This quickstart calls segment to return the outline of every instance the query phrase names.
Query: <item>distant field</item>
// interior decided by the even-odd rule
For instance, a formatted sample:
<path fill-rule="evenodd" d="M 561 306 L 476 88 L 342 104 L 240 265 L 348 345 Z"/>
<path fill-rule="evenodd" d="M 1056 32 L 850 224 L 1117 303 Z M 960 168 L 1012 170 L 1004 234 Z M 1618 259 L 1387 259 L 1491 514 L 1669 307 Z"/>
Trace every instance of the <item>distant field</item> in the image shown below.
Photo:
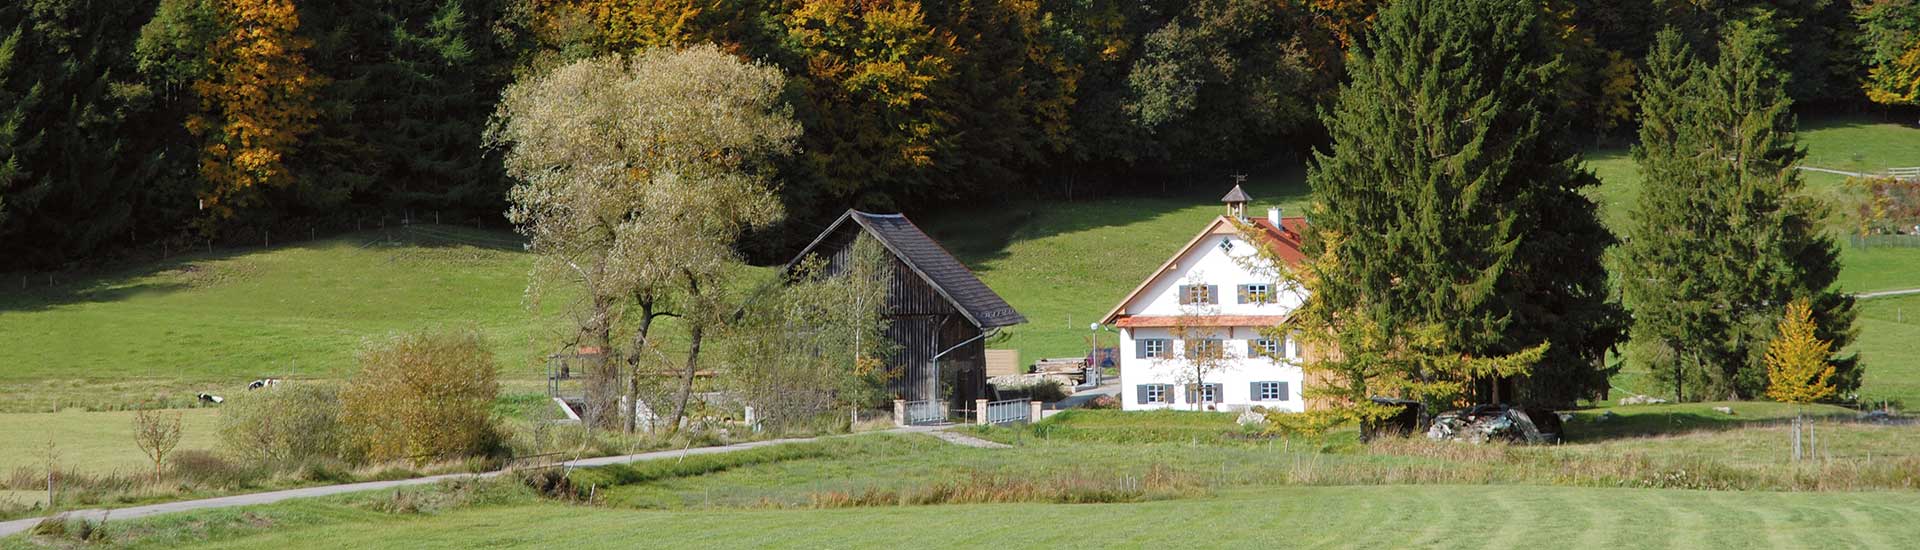
<path fill-rule="evenodd" d="M 586 508 L 556 504 L 490 506 L 423 517 L 394 517 L 350 508 L 334 512 L 339 519 L 358 518 L 359 523 L 273 530 L 266 534 L 194 545 L 203 548 L 533 548 L 616 546 L 874 548 L 929 547 L 1171 548 L 1228 546 L 1366 548 L 1418 547 L 1793 548 L 1820 547 L 1898 548 L 1920 537 L 1920 525 L 1909 518 L 1920 511 L 1920 495 L 1909 493 L 1748 493 L 1513 486 L 1391 486 L 1383 487 L 1296 487 L 1232 492 L 1209 498 L 1132 504 L 1020 504 L 892 507 L 834 510 L 665 512 Z M 260 521 L 272 522 L 272 506 Z"/>
<path fill-rule="evenodd" d="M 536 360 L 562 327 L 553 315 L 530 312 L 523 297 L 531 262 L 511 233 L 443 226 L 420 226 L 407 230 L 361 233 L 264 250 L 215 251 L 98 276 L 51 289 L 0 290 L 0 332 L 8 340 L 0 348 L 0 385 L 12 399 L 35 399 L 71 384 L 85 385 L 80 395 L 128 394 L 128 400 L 148 400 L 137 388 L 165 388 L 168 398 L 203 390 L 226 393 L 258 377 L 336 377 L 350 370 L 361 342 L 406 329 L 474 327 L 489 338 L 509 378 L 534 378 L 540 371 Z M 46 388 L 47 380 L 71 381 Z"/>
<path fill-rule="evenodd" d="M 135 412 L 88 412 L 69 410 L 58 413 L 22 413 L 0 414 L 0 460 L 0 475 L 10 474 L 19 468 L 43 470 L 46 458 L 46 444 L 50 438 L 55 439 L 58 464 L 64 469 L 95 474 L 149 472 L 152 466 L 133 439 Z M 180 413 L 182 421 L 182 439 L 179 449 L 211 449 L 217 441 L 218 411 L 214 409 L 181 409 L 168 411 L 164 414 Z"/>

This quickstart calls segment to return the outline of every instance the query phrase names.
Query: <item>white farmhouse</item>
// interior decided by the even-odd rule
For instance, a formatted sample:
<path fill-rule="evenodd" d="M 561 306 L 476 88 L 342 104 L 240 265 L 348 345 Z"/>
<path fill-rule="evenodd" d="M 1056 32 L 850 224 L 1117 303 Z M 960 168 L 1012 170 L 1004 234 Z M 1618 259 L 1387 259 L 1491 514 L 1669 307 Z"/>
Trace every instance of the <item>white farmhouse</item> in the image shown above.
<path fill-rule="evenodd" d="M 1278 325 L 1305 297 L 1298 289 L 1274 288 L 1270 266 L 1261 265 L 1254 243 L 1248 242 L 1229 217 L 1237 218 L 1258 229 L 1282 260 L 1292 264 L 1305 258 L 1300 245 L 1305 218 L 1282 218 L 1278 208 L 1269 208 L 1266 217 L 1246 217 L 1245 206 L 1250 199 L 1237 184 L 1222 200 L 1228 205 L 1228 215 L 1217 217 L 1108 313 L 1102 322 L 1117 328 L 1120 334 L 1119 361 L 1123 409 L 1234 410 L 1257 406 L 1296 411 L 1304 410 L 1300 346 L 1289 338 L 1267 339 L 1260 329 Z M 1212 354 L 1213 359 L 1194 361 L 1201 354 Z"/>

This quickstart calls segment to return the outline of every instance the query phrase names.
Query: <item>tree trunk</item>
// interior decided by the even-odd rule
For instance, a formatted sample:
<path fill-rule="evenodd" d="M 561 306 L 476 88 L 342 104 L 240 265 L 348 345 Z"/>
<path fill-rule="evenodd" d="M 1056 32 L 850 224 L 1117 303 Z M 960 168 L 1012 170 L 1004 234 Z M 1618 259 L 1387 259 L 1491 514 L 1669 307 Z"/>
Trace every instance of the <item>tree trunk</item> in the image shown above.
<path fill-rule="evenodd" d="M 655 301 L 651 296 L 639 299 L 639 305 L 642 314 L 640 324 L 636 331 L 631 349 L 632 356 L 628 358 L 629 374 L 627 393 L 628 407 L 624 429 L 627 434 L 635 433 L 637 426 L 637 415 L 640 384 L 640 355 L 646 349 L 650 328 L 655 316 L 654 309 Z"/>
<path fill-rule="evenodd" d="M 680 424 L 685 414 L 690 398 L 693 380 L 696 372 L 704 333 L 704 327 L 696 325 L 690 331 L 690 346 L 686 363 L 681 375 L 680 383 L 677 393 L 677 401 L 668 425 L 669 433 L 677 433 Z"/>
<path fill-rule="evenodd" d="M 709 318 L 696 314 L 688 318 L 689 326 L 690 344 L 686 362 L 682 371 L 675 404 L 668 425 L 669 434 L 677 433 L 681 422 L 685 416 L 686 408 L 689 402 L 694 375 L 697 371 L 698 360 L 706 327 Z M 687 307 L 699 308 L 711 305 L 701 303 L 701 290 L 699 281 L 692 273 L 686 272 L 688 293 L 691 298 Z"/>

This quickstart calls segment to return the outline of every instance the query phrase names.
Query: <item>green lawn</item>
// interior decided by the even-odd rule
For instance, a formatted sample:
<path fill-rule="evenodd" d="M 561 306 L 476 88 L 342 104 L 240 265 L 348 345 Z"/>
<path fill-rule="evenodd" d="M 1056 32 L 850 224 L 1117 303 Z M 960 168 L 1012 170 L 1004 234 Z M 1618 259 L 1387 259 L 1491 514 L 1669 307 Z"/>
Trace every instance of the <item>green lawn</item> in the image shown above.
<path fill-rule="evenodd" d="M 0 460 L 0 475 L 10 474 L 19 467 L 39 471 L 44 468 L 48 440 L 53 439 L 60 469 L 98 474 L 115 472 L 130 474 L 150 471 L 152 465 L 134 442 L 134 412 L 86 412 L 78 410 L 67 410 L 59 413 L 20 413 L 0 414 Z M 164 414 L 180 414 L 182 422 L 182 439 L 179 449 L 210 449 L 217 440 L 218 415 L 215 409 L 185 409 L 168 411 Z"/>
<path fill-rule="evenodd" d="M 1920 524 L 1908 519 L 1920 511 L 1920 496 L 1913 493 L 1820 494 L 1790 493 L 1752 494 L 1690 491 L 1528 487 L 1390 486 L 1386 487 L 1304 487 L 1232 492 L 1201 499 L 1125 504 L 1046 505 L 1028 504 L 887 507 L 870 509 L 670 512 L 583 508 L 557 504 L 486 506 L 434 515 L 393 517 L 351 508 L 335 512 L 351 523 L 288 528 L 194 546 L 212 548 L 550 548 L 563 547 L 838 548 L 959 547 L 1167 548 L 1205 546 L 1378 548 L 1407 547 L 1803 548 L 1812 547 L 1897 548 L 1920 536 Z M 256 516 L 271 523 L 275 508 Z"/>

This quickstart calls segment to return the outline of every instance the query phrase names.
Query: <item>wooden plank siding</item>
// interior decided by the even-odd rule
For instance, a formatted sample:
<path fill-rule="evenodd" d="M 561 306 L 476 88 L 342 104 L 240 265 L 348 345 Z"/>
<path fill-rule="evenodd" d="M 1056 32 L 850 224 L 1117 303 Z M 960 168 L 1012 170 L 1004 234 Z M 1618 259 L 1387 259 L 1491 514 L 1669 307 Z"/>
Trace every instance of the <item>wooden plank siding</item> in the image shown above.
<path fill-rule="evenodd" d="M 978 339 L 982 332 L 934 287 L 918 275 L 898 257 L 893 257 L 893 274 L 887 298 L 888 337 L 897 345 L 887 364 L 893 376 L 889 386 L 896 397 L 910 401 L 929 400 L 946 400 L 951 408 L 963 408 L 985 394 L 985 339 Z M 813 247 L 814 254 L 830 251 L 824 271 L 827 276 L 839 276 L 850 268 L 855 240 L 861 231 L 858 224 L 842 224 Z M 932 362 L 935 355 L 963 342 L 967 344 L 940 357 L 938 366 Z"/>

